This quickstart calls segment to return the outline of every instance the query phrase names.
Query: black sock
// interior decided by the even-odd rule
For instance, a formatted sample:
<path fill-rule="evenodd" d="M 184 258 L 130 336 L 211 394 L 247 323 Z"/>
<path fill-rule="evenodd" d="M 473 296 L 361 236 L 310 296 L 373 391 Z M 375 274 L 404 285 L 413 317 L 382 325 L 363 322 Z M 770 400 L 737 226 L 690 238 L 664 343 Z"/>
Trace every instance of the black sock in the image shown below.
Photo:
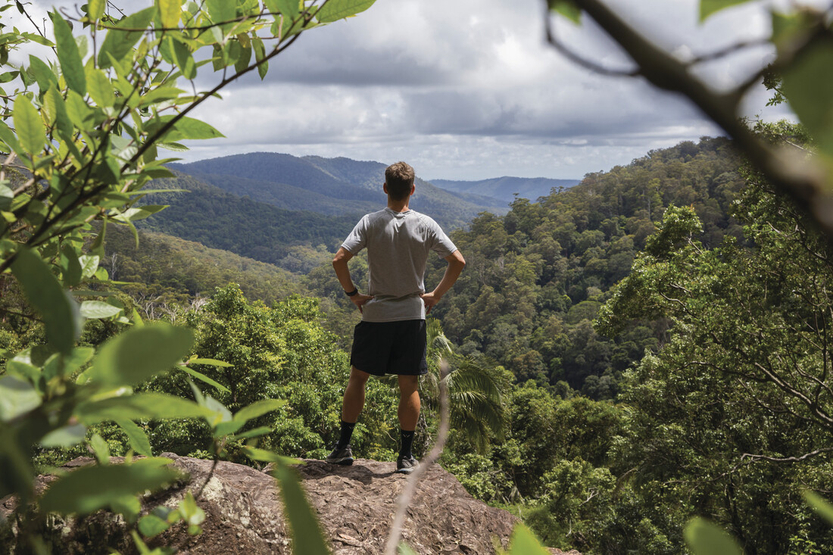
<path fill-rule="evenodd" d="M 340 434 L 340 438 L 337 445 L 339 449 L 343 448 L 350 443 L 353 431 L 357 423 L 349 423 L 342 420 L 341 425 Z"/>
<path fill-rule="evenodd" d="M 407 458 L 412 457 L 412 448 L 413 442 L 415 435 L 415 431 L 409 431 L 401 430 L 401 446 L 400 450 L 399 457 L 403 458 Z"/>

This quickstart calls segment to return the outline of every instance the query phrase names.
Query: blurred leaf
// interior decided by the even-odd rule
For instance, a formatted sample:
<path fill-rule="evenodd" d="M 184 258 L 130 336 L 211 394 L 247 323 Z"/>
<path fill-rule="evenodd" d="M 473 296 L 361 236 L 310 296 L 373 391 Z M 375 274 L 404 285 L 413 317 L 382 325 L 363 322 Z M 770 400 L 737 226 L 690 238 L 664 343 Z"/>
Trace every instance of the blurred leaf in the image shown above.
<path fill-rule="evenodd" d="M 176 327 L 165 324 L 157 324 L 152 326 L 131 329 L 111 339 L 104 344 L 90 371 L 89 376 L 96 383 L 109 387 L 137 384 L 158 373 L 174 367 L 188 352 L 193 342 L 193 332 L 185 328 Z"/>
<path fill-rule="evenodd" d="M 187 366 L 178 365 L 177 368 L 182 371 L 218 389 L 227 393 L 230 393 L 230 390 L 221 384 L 199 372 Z"/>
<path fill-rule="evenodd" d="M 115 423 L 124 431 L 128 438 L 131 448 L 138 453 L 147 457 L 152 457 L 152 449 L 148 438 L 143 429 L 131 420 L 127 419 L 114 419 Z"/>
<path fill-rule="evenodd" d="M 287 465 L 301 464 L 302 461 L 288 457 L 283 456 L 267 450 L 247 446 L 243 446 L 243 450 L 244 454 L 253 460 L 263 462 L 281 462 Z"/>
<path fill-rule="evenodd" d="M 30 154 L 35 155 L 40 153 L 46 141 L 45 127 L 39 113 L 25 95 L 19 95 L 14 102 L 14 108 L 13 117 L 15 128 L 21 145 L 26 152 Z"/>
<path fill-rule="evenodd" d="M 577 7 L 571 0 L 548 0 L 550 10 L 554 11 L 568 19 L 577 25 L 581 25 L 581 20 L 582 10 Z"/>
<path fill-rule="evenodd" d="M 806 490 L 803 493 L 803 497 L 806 503 L 814 509 L 818 515 L 827 520 L 829 524 L 833 524 L 833 506 L 822 497 L 812 491 Z"/>
<path fill-rule="evenodd" d="M 22 154 L 23 152 L 16 135 L 8 126 L 4 121 L 0 121 L 0 139 L 16 152 Z"/>
<path fill-rule="evenodd" d="M 128 55 L 134 46 L 143 36 L 144 31 L 128 31 L 124 29 L 137 29 L 146 30 L 156 13 L 156 7 L 154 6 L 129 15 L 116 24 L 117 29 L 109 29 L 98 55 L 99 68 L 106 69 L 112 66 L 110 57 L 119 62 Z"/>
<path fill-rule="evenodd" d="M 401 542 L 398 548 L 400 555 L 419 555 L 405 543 Z"/>
<path fill-rule="evenodd" d="M 514 530 L 510 542 L 509 555 L 549 555 L 549 552 L 534 535 L 528 527 L 523 524 L 518 524 Z"/>
<path fill-rule="evenodd" d="M 702 22 L 713 14 L 726 8 L 748 2 L 751 0 L 700 0 L 700 21 Z"/>
<path fill-rule="evenodd" d="M 80 311 L 82 316 L 89 319 L 95 319 L 108 318 L 116 315 L 120 313 L 121 309 L 101 301 L 85 301 L 81 303 Z"/>
<path fill-rule="evenodd" d="M 263 426 L 238 434 L 233 435 L 234 439 L 246 439 L 263 435 L 267 434 L 273 431 L 273 428 L 266 426 Z"/>
<path fill-rule="evenodd" d="M 61 251 L 62 255 L 61 259 L 64 270 L 63 275 L 63 285 L 66 287 L 76 286 L 82 280 L 82 266 L 74 249 L 71 245 L 66 244 Z"/>
<path fill-rule="evenodd" d="M 88 15 L 91 20 L 95 21 L 101 18 L 104 14 L 107 0 L 89 0 L 88 5 Z"/>
<path fill-rule="evenodd" d="M 149 514 L 141 518 L 138 523 L 138 528 L 143 536 L 151 538 L 156 536 L 167 530 L 170 526 L 170 523 L 153 514 Z"/>
<path fill-rule="evenodd" d="M 316 12 L 316 19 L 321 23 L 327 23 L 350 17 L 366 10 L 374 4 L 375 0 L 329 0 Z"/>
<path fill-rule="evenodd" d="M 158 7 L 162 24 L 166 28 L 174 28 L 178 26 L 182 10 L 181 9 L 181 0 L 157 0 Z"/>
<path fill-rule="evenodd" d="M 111 501 L 110 503 L 110 507 L 112 511 L 123 516 L 128 523 L 134 523 L 141 511 L 141 504 L 138 498 L 133 495 L 125 495 Z"/>
<path fill-rule="evenodd" d="M 799 55 L 795 63 L 782 74 L 782 90 L 799 119 L 816 141 L 816 146 L 829 157 L 833 157 L 833 74 L 830 70 L 833 65 L 833 38 L 815 41 Z"/>
<path fill-rule="evenodd" d="M 236 6 L 237 2 L 231 2 L 227 0 L 205 0 L 205 5 L 212 22 L 216 23 L 228 21 L 234 19 L 236 16 Z"/>
<path fill-rule="evenodd" d="M 69 88 L 83 97 L 86 93 L 86 82 L 84 68 L 78 47 L 69 25 L 56 10 L 50 13 L 56 40 L 57 55 L 63 76 Z"/>
<path fill-rule="evenodd" d="M 232 367 L 233 365 L 227 362 L 217 360 L 213 359 L 199 358 L 188 359 L 188 364 L 200 364 L 221 367 Z"/>
<path fill-rule="evenodd" d="M 114 397 L 98 401 L 89 401 L 81 404 L 76 408 L 75 413 L 82 421 L 89 425 L 108 420 L 116 421 L 161 418 L 214 418 L 216 413 L 189 400 L 174 396 L 157 393 L 141 393 L 133 395 Z"/>
<path fill-rule="evenodd" d="M 233 421 L 223 421 L 217 424 L 213 432 L 214 437 L 218 438 L 235 433 L 245 425 L 245 423 L 240 421 Z"/>
<path fill-rule="evenodd" d="M 260 62 L 262 60 L 266 57 L 265 47 L 263 41 L 259 37 L 255 37 L 252 41 L 256 61 Z M 268 61 L 262 61 L 257 67 L 259 76 L 263 81 L 268 71 Z"/>
<path fill-rule="evenodd" d="M 123 495 L 136 495 L 148 490 L 155 490 L 166 484 L 176 480 L 179 474 L 172 469 L 147 465 L 122 465 L 86 466 L 72 472 L 51 484 L 39 502 L 41 510 L 65 513 L 86 514 L 108 506 L 112 501 L 118 501 Z"/>
<path fill-rule="evenodd" d="M 80 330 L 73 312 L 72 301 L 64 292 L 59 283 L 46 264 L 37 254 L 27 249 L 21 249 L 15 261 L 12 265 L 12 271 L 24 292 L 30 304 L 43 318 L 46 328 L 46 335 L 49 342 L 55 349 L 66 354 L 70 353 Z"/>
<path fill-rule="evenodd" d="M 234 416 L 234 420 L 237 421 L 247 422 L 250 420 L 272 411 L 276 410 L 286 405 L 286 401 L 277 399 L 266 399 L 258 401 L 247 406 L 238 411 Z"/>
<path fill-rule="evenodd" d="M 31 364 L 17 360 L 11 360 L 6 363 L 6 374 L 18 377 L 22 379 L 30 381 L 35 387 L 37 390 L 37 384 L 41 377 L 41 369 Z"/>
<path fill-rule="evenodd" d="M 13 376 L 5 376 L 0 379 L 0 421 L 7 422 L 40 406 L 42 402 L 41 397 L 30 383 Z"/>
<path fill-rule="evenodd" d="M 742 552 L 732 537 L 726 532 L 718 526 L 702 518 L 698 518 L 690 519 L 684 530 L 684 537 L 687 545 L 695 555 L 742 555 Z"/>
<path fill-rule="evenodd" d="M 105 465 L 109 464 L 110 454 L 108 443 L 97 433 L 90 438 L 89 443 L 92 448 L 96 458 L 101 465 Z"/>
<path fill-rule="evenodd" d="M 302 553 L 306 555 L 325 555 L 330 553 L 321 528 L 305 496 L 295 472 L 282 460 L 274 460 L 276 464 L 273 474 L 280 483 L 280 492 L 289 522 L 293 541 L 293 550 L 297 553 Z"/>
<path fill-rule="evenodd" d="M 220 422 L 231 422 L 233 418 L 231 412 L 221 403 L 219 401 L 208 395 L 205 395 L 205 407 L 212 411 L 220 416 Z"/>
<path fill-rule="evenodd" d="M 79 423 L 78 424 L 68 425 L 53 431 L 49 433 L 40 440 L 40 445 L 44 447 L 68 447 L 79 444 L 85 439 L 86 431 L 86 427 Z"/>
<path fill-rule="evenodd" d="M 265 0 L 265 3 L 270 12 L 274 14 L 279 13 L 289 18 L 294 19 L 300 13 L 300 3 L 296 0 Z"/>
<path fill-rule="evenodd" d="M 188 491 L 180 503 L 179 508 L 183 518 L 189 525 L 197 526 L 203 523 L 206 517 L 205 513 L 201 508 L 197 506 L 196 501 L 192 493 Z"/>

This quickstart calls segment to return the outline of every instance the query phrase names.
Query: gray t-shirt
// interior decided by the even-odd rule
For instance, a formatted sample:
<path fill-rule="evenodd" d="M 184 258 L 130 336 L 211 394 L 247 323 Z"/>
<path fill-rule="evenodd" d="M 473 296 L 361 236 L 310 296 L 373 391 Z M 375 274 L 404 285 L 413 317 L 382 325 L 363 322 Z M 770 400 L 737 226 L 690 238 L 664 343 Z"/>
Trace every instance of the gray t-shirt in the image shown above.
<path fill-rule="evenodd" d="M 425 292 L 424 277 L 429 251 L 434 251 L 443 259 L 458 249 L 433 219 L 413 210 L 399 213 L 387 208 L 364 216 L 341 246 L 354 255 L 366 247 L 368 251 L 369 294 L 375 297 L 364 305 L 362 319 L 368 322 L 385 322 L 425 318 L 425 307 L 420 295 Z"/>

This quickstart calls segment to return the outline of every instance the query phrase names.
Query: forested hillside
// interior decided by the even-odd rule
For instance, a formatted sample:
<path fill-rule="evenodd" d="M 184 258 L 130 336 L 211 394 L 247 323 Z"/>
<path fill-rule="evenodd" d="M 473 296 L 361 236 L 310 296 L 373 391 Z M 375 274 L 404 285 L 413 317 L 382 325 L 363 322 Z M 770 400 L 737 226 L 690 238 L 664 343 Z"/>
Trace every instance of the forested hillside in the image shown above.
<path fill-rule="evenodd" d="M 525 198 L 534 202 L 540 197 L 550 195 L 553 189 L 565 189 L 578 184 L 579 180 L 540 178 L 522 178 L 505 176 L 503 177 L 483 180 L 471 181 L 436 179 L 431 180 L 433 184 L 443 189 L 459 193 L 472 193 L 484 195 L 502 200 L 507 203 L 511 203 L 516 195 L 521 198 Z"/>
<path fill-rule="evenodd" d="M 186 175 L 179 175 L 176 179 L 157 180 L 155 189 L 181 189 L 187 192 L 161 192 L 147 197 L 147 203 L 168 205 L 167 209 L 139 223 L 143 229 L 160 232 L 264 262 L 280 265 L 282 260 L 291 254 L 296 247 L 324 245 L 333 250 L 353 227 L 357 216 L 328 216 L 310 211 L 290 211 L 229 193 Z"/>
<path fill-rule="evenodd" d="M 289 210 L 303 210 L 334 215 L 355 215 L 377 210 L 385 204 L 385 197 L 382 188 L 386 164 L 342 158 L 331 159 L 313 156 L 300 158 L 285 154 L 260 152 L 228 156 L 184 164 L 172 164 L 173 168 L 238 196 L 248 196 L 255 200 Z M 478 212 L 487 211 L 502 214 L 507 210 L 507 202 L 476 191 L 455 193 L 444 190 L 417 178 L 415 195 L 412 200 L 412 209 L 429 213 L 444 226 L 454 228 L 465 226 Z"/>
<path fill-rule="evenodd" d="M 559 392 L 568 386 L 596 399 L 614 398 L 622 372 L 641 357 L 646 348 L 655 348 L 665 335 L 663 322 L 631 325 L 625 334 L 613 340 L 599 336 L 591 326 L 599 308 L 608 297 L 611 286 L 629 274 L 636 253 L 642 249 L 668 205 L 693 206 L 704 223 L 703 243 L 717 247 L 725 235 L 741 236 L 741 226 L 729 215 L 734 197 L 744 182 L 738 172 L 740 159 L 726 139 L 707 137 L 697 144 L 687 141 L 672 148 L 654 151 L 626 166 L 587 176 L 580 185 L 543 197 L 538 204 L 518 198 L 505 218 L 486 213 L 474 219 L 468 230 L 458 230 L 451 236 L 468 261 L 467 270 L 435 310 L 446 334 L 468 355 L 483 355 L 509 369 L 520 383 L 532 378 L 541 384 L 559 385 Z M 326 268 L 311 274 L 312 286 L 323 296 L 336 296 L 337 284 Z M 437 283 L 444 270 L 444 262 L 436 259 L 427 283 Z"/>

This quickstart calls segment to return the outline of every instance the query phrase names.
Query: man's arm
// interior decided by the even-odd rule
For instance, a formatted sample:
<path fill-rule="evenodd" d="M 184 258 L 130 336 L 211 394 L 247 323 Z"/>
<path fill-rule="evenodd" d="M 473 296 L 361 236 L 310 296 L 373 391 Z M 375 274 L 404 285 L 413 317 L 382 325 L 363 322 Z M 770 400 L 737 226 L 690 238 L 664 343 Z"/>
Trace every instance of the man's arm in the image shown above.
<path fill-rule="evenodd" d="M 343 247 L 340 247 L 332 263 L 339 282 L 346 293 L 351 292 L 357 289 L 351 278 L 348 266 L 348 262 L 354 255 Z M 363 305 L 374 297 L 367 295 L 363 295 L 358 293 L 348 298 L 359 308 L 360 312 L 363 312 Z"/>
<path fill-rule="evenodd" d="M 439 302 L 442 297 L 455 283 L 466 264 L 465 260 L 459 250 L 455 250 L 451 255 L 444 257 L 448 264 L 443 277 L 440 282 L 432 292 L 426 293 L 421 296 L 426 308 L 426 314 L 430 313 L 431 309 Z"/>

